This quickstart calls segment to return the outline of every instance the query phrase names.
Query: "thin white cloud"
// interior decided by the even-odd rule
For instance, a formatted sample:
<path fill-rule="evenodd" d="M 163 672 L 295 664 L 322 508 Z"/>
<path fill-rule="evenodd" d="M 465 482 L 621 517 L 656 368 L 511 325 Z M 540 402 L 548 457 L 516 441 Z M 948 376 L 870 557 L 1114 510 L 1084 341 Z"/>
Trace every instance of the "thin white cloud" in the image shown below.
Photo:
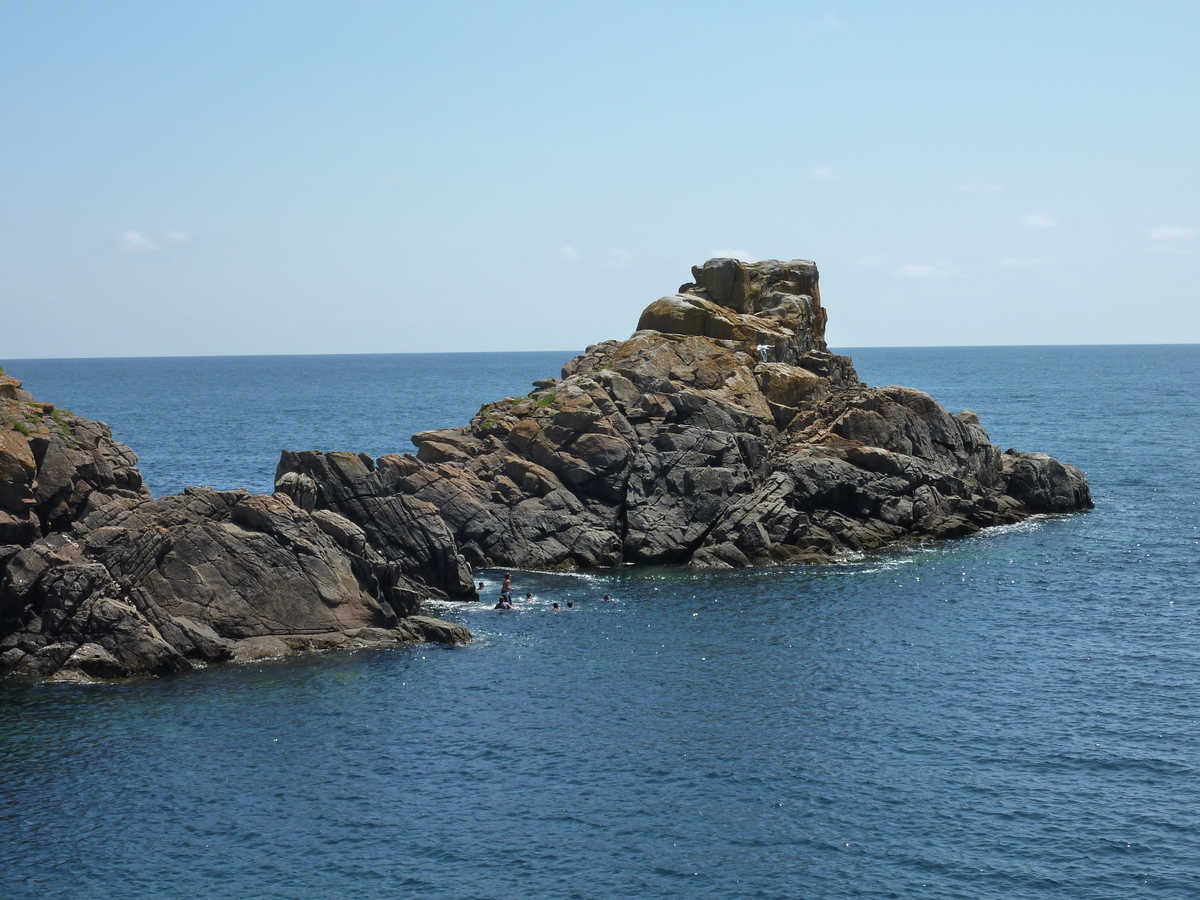
<path fill-rule="evenodd" d="M 160 249 L 159 243 L 143 232 L 135 230 L 126 230 L 118 237 L 117 248 L 125 252 L 143 253 L 156 251 Z"/>
<path fill-rule="evenodd" d="M 564 245 L 559 250 L 559 255 L 562 259 L 573 262 L 581 261 L 583 255 L 574 247 L 570 245 Z"/>
<path fill-rule="evenodd" d="M 756 262 L 759 258 L 758 256 L 745 250 L 735 249 L 725 249 L 714 252 L 709 258 L 729 258 L 736 259 L 743 262 Z"/>
<path fill-rule="evenodd" d="M 854 259 L 854 265 L 862 267 L 877 267 L 887 265 L 891 259 L 888 255 L 860 255 Z"/>
<path fill-rule="evenodd" d="M 1053 262 L 1053 258 L 1050 254 L 1032 257 L 1006 256 L 997 261 L 997 265 L 1001 267 L 1012 268 L 1025 268 L 1046 265 Z"/>
<path fill-rule="evenodd" d="M 1055 227 L 1060 224 L 1059 218 L 1054 214 L 1042 211 L 1035 210 L 1023 215 L 1020 220 L 1025 227 L 1032 229 L 1042 229 Z"/>
<path fill-rule="evenodd" d="M 1178 256 L 1191 255 L 1197 252 L 1197 238 L 1200 238 L 1200 231 L 1186 226 L 1176 225 L 1163 225 L 1150 229 L 1147 233 L 1147 239 L 1150 243 L 1147 248 L 1147 252 L 1159 256 Z"/>
<path fill-rule="evenodd" d="M 938 259 L 928 263 L 910 263 L 902 265 L 895 273 L 898 277 L 933 280 L 947 279 L 961 277 L 962 273 L 958 267 L 948 260 Z"/>
<path fill-rule="evenodd" d="M 814 180 L 823 181 L 831 181 L 836 179 L 836 173 L 832 167 L 825 166 L 811 169 L 809 174 Z"/>
<path fill-rule="evenodd" d="M 603 264 L 608 267 L 623 268 L 630 266 L 636 261 L 635 255 L 625 250 L 618 248 L 612 248 L 605 252 Z"/>
<path fill-rule="evenodd" d="M 1162 225 L 1149 230 L 1147 237 L 1150 241 L 1175 243 L 1192 241 L 1200 236 L 1200 232 L 1193 228 L 1177 225 Z"/>
<path fill-rule="evenodd" d="M 996 194 L 1003 193 L 1003 187 L 993 184 L 981 184 L 969 183 L 960 185 L 959 191 L 965 193 Z"/>
<path fill-rule="evenodd" d="M 160 238 L 135 229 L 130 229 L 123 232 L 118 236 L 115 246 L 119 251 L 133 253 L 153 253 L 162 250 L 165 246 L 185 244 L 191 242 L 192 238 L 190 234 L 181 230 L 168 230 Z"/>

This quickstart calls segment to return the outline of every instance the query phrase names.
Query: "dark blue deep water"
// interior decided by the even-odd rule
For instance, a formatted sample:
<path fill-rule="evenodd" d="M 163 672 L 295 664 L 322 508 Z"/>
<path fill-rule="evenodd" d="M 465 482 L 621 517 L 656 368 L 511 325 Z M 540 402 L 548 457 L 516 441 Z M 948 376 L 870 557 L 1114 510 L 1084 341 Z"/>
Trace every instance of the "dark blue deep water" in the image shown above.
<path fill-rule="evenodd" d="M 953 410 L 975 408 L 996 444 L 1050 452 L 1087 472 L 1098 508 L 1089 514 L 1037 520 L 966 539 L 818 567 L 718 573 L 626 569 L 578 575 L 515 572 L 514 587 L 540 598 L 506 614 L 478 605 L 438 604 L 432 612 L 467 624 L 478 637 L 472 646 L 333 653 L 97 687 L 0 680 L 0 898 L 603 898 L 1196 898 L 1200 887 L 1200 346 L 854 350 L 864 380 L 921 387 Z M 156 494 L 194 483 L 268 490 L 281 447 L 403 452 L 413 431 L 465 422 L 482 401 L 528 390 L 530 379 L 554 374 L 570 353 L 4 362 L 37 396 L 107 422 L 141 454 L 144 475 Z M 552 600 L 577 608 L 554 614 Z"/>

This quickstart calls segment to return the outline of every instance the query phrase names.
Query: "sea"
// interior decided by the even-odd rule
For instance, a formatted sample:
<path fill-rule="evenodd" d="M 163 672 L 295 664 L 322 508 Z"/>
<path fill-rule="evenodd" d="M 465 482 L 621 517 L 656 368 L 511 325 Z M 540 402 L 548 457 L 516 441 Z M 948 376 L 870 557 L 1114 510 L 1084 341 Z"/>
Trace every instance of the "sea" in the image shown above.
<path fill-rule="evenodd" d="M 673 898 L 898 898 L 1028 900 L 1200 897 L 1200 345 L 850 349 L 865 382 L 919 387 L 953 411 L 972 408 L 1000 448 L 1047 452 L 1086 471 L 1097 508 L 827 565 L 734 571 L 626 567 L 577 573 L 512 572 L 520 602 L 511 613 L 492 610 L 503 572 L 483 571 L 484 603 L 428 602 L 426 611 L 470 627 L 473 644 L 322 653 L 93 686 L 0 679 L 0 898 L 432 898 L 625 900 Z M 145 481 L 157 496 L 194 484 L 269 492 L 281 448 L 404 453 L 413 432 L 465 423 L 483 402 L 529 391 L 532 379 L 556 375 L 571 352 L 546 353 L 0 361 L 37 397 L 105 422 L 139 453 Z"/>

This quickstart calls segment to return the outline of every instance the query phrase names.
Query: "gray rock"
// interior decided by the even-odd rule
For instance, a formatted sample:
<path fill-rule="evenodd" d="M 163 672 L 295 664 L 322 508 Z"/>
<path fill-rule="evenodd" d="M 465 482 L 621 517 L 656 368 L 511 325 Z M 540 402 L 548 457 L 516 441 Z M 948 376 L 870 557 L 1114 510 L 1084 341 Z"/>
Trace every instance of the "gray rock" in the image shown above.
<path fill-rule="evenodd" d="M 924 392 L 905 387 L 867 387 L 847 359 L 828 352 L 816 265 L 802 260 L 749 263 L 719 258 L 692 269 L 696 281 L 649 305 L 629 340 L 598 343 L 564 366 L 560 379 L 539 379 L 529 395 L 486 403 L 468 425 L 414 435 L 415 456 L 283 451 L 273 497 L 198 489 L 153 501 L 141 485 L 134 456 L 103 427 L 33 402 L 12 378 L 0 383 L 0 671 L 87 678 L 182 671 L 198 661 L 243 659 L 393 640 L 467 640 L 466 630 L 417 616 L 423 597 L 476 598 L 472 566 L 563 568 L 682 562 L 699 567 L 797 564 L 918 540 L 961 536 L 1037 513 L 1062 513 L 1091 508 L 1087 481 L 1079 470 L 1043 455 L 998 451 L 971 410 L 952 416 Z"/>
<path fill-rule="evenodd" d="M 1065 513 L 1092 506 L 1087 482 L 1081 471 L 1073 466 L 1063 464 L 1045 454 L 1039 453 L 1021 453 L 1010 448 L 1002 456 L 1002 468 L 1007 494 L 1034 513 Z"/>
<path fill-rule="evenodd" d="M 401 628 L 397 610 L 414 613 L 428 590 L 374 551 L 357 525 L 326 510 L 310 516 L 282 492 L 271 496 L 193 487 L 183 494 L 135 503 L 109 502 L 72 524 L 71 533 L 51 532 L 11 555 L 0 579 L 0 671 L 69 679 L 95 679 L 181 672 L 197 663 L 254 658 L 295 650 L 343 647 L 366 629 L 399 640 L 465 640 L 462 630 L 441 631 L 424 625 Z"/>
<path fill-rule="evenodd" d="M 463 428 L 417 435 L 418 455 L 379 461 L 393 476 L 372 478 L 346 461 L 348 454 L 284 454 L 279 469 L 280 484 L 297 472 L 318 482 L 318 505 L 360 524 L 370 545 L 451 596 L 463 595 L 467 574 L 450 563 L 456 553 L 467 564 L 546 568 L 615 565 L 626 562 L 728 566 L 790 564 L 912 540 L 956 536 L 1044 511 L 1067 512 L 1091 507 L 1085 478 L 1075 469 L 1037 455 L 1000 454 L 970 410 L 953 417 L 924 392 L 902 387 L 869 388 L 858 380 L 850 360 L 827 351 L 816 266 L 808 261 L 746 263 L 718 258 L 693 269 L 694 282 L 648 306 L 630 340 L 598 343 L 563 367 L 561 380 L 539 379 L 532 394 L 489 403 Z M 419 542 L 437 549 L 437 566 L 393 547 Z M 420 515 L 392 515 L 386 508 L 403 496 L 422 503 Z"/>

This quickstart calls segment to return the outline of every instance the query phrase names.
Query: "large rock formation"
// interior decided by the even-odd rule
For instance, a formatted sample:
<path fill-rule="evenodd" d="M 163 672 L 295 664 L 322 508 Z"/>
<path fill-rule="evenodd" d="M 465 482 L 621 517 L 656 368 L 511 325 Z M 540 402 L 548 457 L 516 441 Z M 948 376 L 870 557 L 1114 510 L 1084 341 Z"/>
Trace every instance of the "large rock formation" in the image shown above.
<path fill-rule="evenodd" d="M 197 488 L 154 501 L 143 486 L 132 450 L 112 440 L 109 428 L 33 400 L 15 379 L 0 374 L 0 648 L 0 671 L 44 676 L 106 678 L 135 674 L 180 672 L 198 663 L 279 655 L 293 650 L 364 646 L 395 641 L 466 641 L 471 635 L 461 627 L 416 615 L 422 598 L 441 593 L 411 578 L 370 548 L 360 528 L 333 512 L 305 513 L 285 495 L 266 496 Z"/>
<path fill-rule="evenodd" d="M 850 359 L 829 353 L 815 264 L 805 261 L 746 263 L 718 258 L 693 269 L 694 282 L 647 307 L 632 338 L 592 346 L 528 395 L 485 404 L 467 426 L 414 435 L 417 453 L 370 458 L 364 454 L 283 451 L 273 497 L 197 488 L 151 501 L 128 448 L 113 441 L 108 428 L 35 401 L 12 378 L 0 377 L 0 672 L 97 677 L 179 671 L 199 662 L 392 640 L 467 640 L 465 629 L 415 615 L 423 597 L 476 598 L 472 566 L 551 568 L 613 566 L 627 562 L 722 567 L 828 561 L 845 552 L 961 535 L 1040 513 L 1070 512 L 1091 507 L 1087 482 L 1079 470 L 1044 456 L 996 449 L 971 411 L 951 415 L 922 391 L 860 383 Z"/>
<path fill-rule="evenodd" d="M 597 344 L 565 366 L 560 378 L 535 382 L 533 393 L 486 404 L 467 426 L 415 435 L 416 454 L 369 460 L 349 454 L 283 453 L 276 487 L 307 509 L 335 512 L 357 525 L 378 553 L 452 596 L 471 596 L 469 565 L 541 568 L 612 566 L 627 562 L 722 567 L 828 561 L 841 553 L 969 533 L 1036 514 L 1090 509 L 1088 484 L 1080 471 L 1043 455 L 996 449 L 972 411 L 951 415 L 922 391 L 898 387 L 871 388 L 859 381 L 850 359 L 828 352 L 816 265 L 807 261 L 744 263 L 718 258 L 693 268 L 694 281 L 647 307 L 631 339 Z"/>

